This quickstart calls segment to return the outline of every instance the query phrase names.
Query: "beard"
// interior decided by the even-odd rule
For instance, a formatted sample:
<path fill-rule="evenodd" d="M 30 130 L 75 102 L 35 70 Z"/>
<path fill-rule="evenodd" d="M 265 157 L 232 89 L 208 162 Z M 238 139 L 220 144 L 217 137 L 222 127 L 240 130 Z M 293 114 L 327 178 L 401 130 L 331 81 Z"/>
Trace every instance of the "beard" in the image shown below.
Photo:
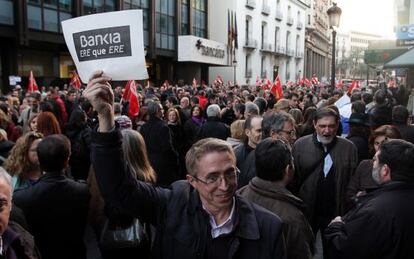
<path fill-rule="evenodd" d="M 318 135 L 319 141 L 324 145 L 330 144 L 333 140 L 335 136 L 328 136 Z"/>
<path fill-rule="evenodd" d="M 372 172 L 372 179 L 378 184 L 382 183 L 381 182 L 380 169 L 381 171 L 382 166 L 377 166 L 379 167 L 373 167 Z"/>

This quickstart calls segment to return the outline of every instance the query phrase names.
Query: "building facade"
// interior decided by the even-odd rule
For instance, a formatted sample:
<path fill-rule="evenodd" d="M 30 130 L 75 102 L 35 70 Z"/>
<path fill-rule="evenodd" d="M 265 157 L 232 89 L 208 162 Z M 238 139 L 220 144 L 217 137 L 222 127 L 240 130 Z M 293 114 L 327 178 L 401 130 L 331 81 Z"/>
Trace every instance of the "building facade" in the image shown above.
<path fill-rule="evenodd" d="M 23 79 L 22 85 L 26 84 L 29 71 L 33 71 L 39 85 L 61 85 L 69 80 L 70 71 L 76 69 L 65 44 L 60 22 L 73 17 L 96 13 L 132 9 L 143 9 L 144 40 L 146 56 L 146 63 L 151 81 L 158 83 L 166 79 L 176 82 L 180 80 L 189 83 L 195 76 L 197 80 L 208 80 L 208 67 L 212 65 L 223 65 L 227 57 L 220 54 L 211 54 L 211 51 L 202 51 L 211 47 L 217 49 L 216 53 L 221 53 L 226 48 L 219 42 L 208 41 L 209 29 L 209 21 L 212 17 L 209 13 L 211 3 L 206 0 L 58 0 L 0 0 L 0 73 L 2 87 L 7 87 L 9 83 L 9 75 L 21 75 Z M 193 53 L 192 57 L 185 52 L 179 51 L 180 42 L 187 46 L 187 51 Z M 184 38 L 180 40 L 180 36 L 193 36 L 194 38 Z M 198 39 L 203 43 L 197 44 Z"/>
<path fill-rule="evenodd" d="M 338 32 L 336 39 L 336 76 L 338 79 L 349 78 L 354 78 L 355 72 L 360 65 L 364 63 L 364 54 L 365 52 L 373 42 L 380 40 L 382 36 L 363 32 L 352 31 L 348 32 Z"/>
<path fill-rule="evenodd" d="M 327 10 L 332 4 L 332 0 L 310 0 L 310 8 L 306 18 L 305 53 L 305 68 L 304 77 L 310 78 L 314 74 L 320 78 L 329 78 L 332 53 L 331 37 L 331 30 L 329 27 L 329 19 L 327 14 Z"/>
<path fill-rule="evenodd" d="M 220 74 L 226 80 L 235 80 L 240 84 L 254 84 L 257 77 L 273 81 L 278 75 L 283 83 L 289 80 L 294 81 L 302 75 L 304 66 L 304 41 L 305 33 L 304 24 L 307 10 L 309 7 L 306 2 L 294 0 L 255 0 L 227 1 L 211 0 L 216 4 L 212 4 L 211 15 L 217 18 L 217 13 L 221 13 L 221 19 L 214 19 L 211 27 L 215 29 L 210 31 L 210 39 L 226 42 L 227 32 L 226 22 L 227 10 L 234 13 L 237 21 L 237 27 L 238 47 L 235 51 L 235 60 L 228 64 L 228 69 L 210 67 L 210 81 L 216 74 Z"/>

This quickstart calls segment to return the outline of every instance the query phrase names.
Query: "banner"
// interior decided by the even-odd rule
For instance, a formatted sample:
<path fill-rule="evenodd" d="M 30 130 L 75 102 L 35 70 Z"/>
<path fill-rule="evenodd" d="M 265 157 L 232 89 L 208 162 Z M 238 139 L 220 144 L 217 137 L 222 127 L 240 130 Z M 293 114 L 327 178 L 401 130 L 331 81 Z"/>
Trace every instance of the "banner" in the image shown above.
<path fill-rule="evenodd" d="M 97 70 L 103 70 L 105 74 L 115 80 L 140 80 L 149 78 L 146 70 L 143 37 L 143 25 L 142 10 L 126 10 L 88 15 L 66 20 L 62 22 L 62 27 L 65 40 L 82 82 L 87 83 L 92 73 Z"/>

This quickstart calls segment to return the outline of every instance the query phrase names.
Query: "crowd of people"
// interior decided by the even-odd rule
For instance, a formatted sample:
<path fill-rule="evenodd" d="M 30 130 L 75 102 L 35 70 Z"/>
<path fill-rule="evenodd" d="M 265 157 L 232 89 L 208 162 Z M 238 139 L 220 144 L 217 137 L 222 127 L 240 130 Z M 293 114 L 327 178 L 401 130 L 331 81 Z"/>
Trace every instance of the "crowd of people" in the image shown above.
<path fill-rule="evenodd" d="M 214 81 L 213 85 L 187 85 L 137 86 L 138 116 L 131 116 L 129 99 L 123 99 L 125 88 L 111 84 L 111 80 L 101 71 L 97 71 L 86 86 L 79 89 L 72 87 L 42 87 L 41 91 L 27 92 L 18 87 L 0 97 L 0 199 L 2 206 L 0 213 L 0 258 L 86 258 L 85 230 L 87 225 L 92 227 L 102 258 L 242 258 L 312 258 L 318 252 L 325 258 L 414 258 L 414 251 L 411 247 L 414 211 L 409 204 L 414 197 L 414 127 L 411 123 L 410 101 L 403 86 L 388 88 L 382 85 L 349 89 L 316 84 L 310 86 L 293 84 L 283 87 L 283 96 L 279 96 L 263 85 L 243 86 Z M 108 239 L 108 233 L 131 230 L 123 243 Z M 350 116 L 345 115 L 342 101 L 345 97 L 349 99 Z M 318 236 L 322 245 L 320 252 L 314 247 Z"/>

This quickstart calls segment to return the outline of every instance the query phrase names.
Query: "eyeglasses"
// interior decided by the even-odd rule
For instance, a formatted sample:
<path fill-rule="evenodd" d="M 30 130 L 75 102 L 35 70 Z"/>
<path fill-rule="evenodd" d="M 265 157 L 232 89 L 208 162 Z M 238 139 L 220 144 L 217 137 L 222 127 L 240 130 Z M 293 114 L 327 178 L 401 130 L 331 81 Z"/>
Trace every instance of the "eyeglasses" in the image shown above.
<path fill-rule="evenodd" d="M 209 187 L 218 186 L 221 184 L 223 179 L 225 179 L 226 183 L 233 183 L 235 182 L 240 171 L 237 167 L 235 170 L 235 171 L 227 173 L 223 174 L 225 175 L 212 174 L 208 175 L 205 180 L 203 180 L 195 176 L 192 177 L 196 179 L 196 180 L 201 182 Z"/>
<path fill-rule="evenodd" d="M 291 136 L 292 137 L 296 136 L 296 131 L 294 130 L 289 131 L 285 130 L 281 130 L 278 132 L 283 132 Z"/>

